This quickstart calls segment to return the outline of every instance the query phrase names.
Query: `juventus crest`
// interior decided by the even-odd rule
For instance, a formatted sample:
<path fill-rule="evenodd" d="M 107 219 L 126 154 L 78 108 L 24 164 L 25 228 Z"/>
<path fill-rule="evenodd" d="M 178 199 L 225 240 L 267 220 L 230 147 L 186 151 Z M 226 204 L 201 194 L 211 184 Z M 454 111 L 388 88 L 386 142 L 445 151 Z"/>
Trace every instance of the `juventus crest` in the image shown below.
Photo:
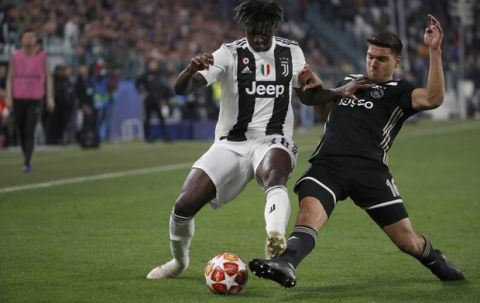
<path fill-rule="evenodd" d="M 289 59 L 285 57 L 281 57 L 283 58 L 280 58 L 280 64 L 282 68 L 281 74 L 285 77 L 290 73 L 289 68 Z"/>

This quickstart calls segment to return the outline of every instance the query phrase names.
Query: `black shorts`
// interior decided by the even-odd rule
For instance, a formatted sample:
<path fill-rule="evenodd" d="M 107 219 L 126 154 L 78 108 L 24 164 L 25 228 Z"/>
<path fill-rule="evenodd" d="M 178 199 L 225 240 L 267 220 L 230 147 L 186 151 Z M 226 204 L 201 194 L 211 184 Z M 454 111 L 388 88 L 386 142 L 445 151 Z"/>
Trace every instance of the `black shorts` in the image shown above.
<path fill-rule="evenodd" d="M 297 182 L 294 189 L 299 197 L 299 201 L 306 197 L 315 197 L 321 202 L 328 216 L 331 214 L 337 202 L 344 200 L 349 197 L 353 200 L 355 204 L 365 210 L 374 221 L 381 227 L 387 226 L 407 217 L 408 216 L 401 197 L 387 166 L 372 160 L 362 159 L 351 157 L 323 157 L 314 160 L 311 166 Z"/>

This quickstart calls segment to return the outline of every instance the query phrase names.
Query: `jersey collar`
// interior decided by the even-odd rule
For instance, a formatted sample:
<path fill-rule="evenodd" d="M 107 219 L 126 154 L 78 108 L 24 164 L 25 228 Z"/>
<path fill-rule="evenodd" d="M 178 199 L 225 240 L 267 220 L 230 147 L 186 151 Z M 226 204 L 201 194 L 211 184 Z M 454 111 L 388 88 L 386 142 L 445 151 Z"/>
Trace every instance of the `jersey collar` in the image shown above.
<path fill-rule="evenodd" d="M 253 49 L 250 45 L 248 41 L 249 40 L 245 38 L 246 40 L 248 49 L 253 53 L 270 54 L 274 55 L 274 52 L 276 44 L 276 36 L 272 36 L 272 44 L 270 48 L 266 51 L 262 52 L 258 52 Z"/>

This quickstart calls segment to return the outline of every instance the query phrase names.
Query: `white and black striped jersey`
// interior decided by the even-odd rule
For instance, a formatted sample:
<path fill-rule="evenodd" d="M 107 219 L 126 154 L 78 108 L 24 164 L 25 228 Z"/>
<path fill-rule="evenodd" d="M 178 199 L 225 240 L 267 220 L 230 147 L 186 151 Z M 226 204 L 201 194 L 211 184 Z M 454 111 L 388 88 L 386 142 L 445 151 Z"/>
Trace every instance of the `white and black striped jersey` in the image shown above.
<path fill-rule="evenodd" d="M 318 156 L 350 156 L 371 159 L 388 164 L 387 153 L 406 119 L 417 112 L 411 106 L 411 93 L 417 87 L 404 80 L 396 81 L 392 80 L 367 89 L 357 91 L 355 95 L 359 99 L 347 98 L 341 98 L 335 101 L 327 119 L 323 136 L 312 157 L 311 161 Z M 342 86 L 360 75 L 347 75 L 338 86 Z"/>
<path fill-rule="evenodd" d="M 280 134 L 291 138 L 293 131 L 293 114 L 291 102 L 292 86 L 299 88 L 298 75 L 305 65 L 305 60 L 303 52 L 296 42 L 277 37 L 273 37 L 272 45 L 270 49 L 264 52 L 256 52 L 250 47 L 246 37 L 231 43 L 224 44 L 213 53 L 214 63 L 208 70 L 200 71 L 209 85 L 216 81 L 221 85 L 221 92 L 220 111 L 215 133 L 215 141 L 225 137 L 229 140 L 242 141 L 271 134 Z"/>

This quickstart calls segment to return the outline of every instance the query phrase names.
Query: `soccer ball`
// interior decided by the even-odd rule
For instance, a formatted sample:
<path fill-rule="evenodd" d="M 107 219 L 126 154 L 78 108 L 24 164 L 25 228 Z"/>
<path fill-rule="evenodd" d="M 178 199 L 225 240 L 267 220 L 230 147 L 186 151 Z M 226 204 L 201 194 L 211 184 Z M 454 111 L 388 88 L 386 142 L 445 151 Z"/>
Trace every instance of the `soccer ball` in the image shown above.
<path fill-rule="evenodd" d="M 217 255 L 210 260 L 206 265 L 204 274 L 207 286 L 213 293 L 227 295 L 239 293 L 246 284 L 248 277 L 246 264 L 235 254 L 226 252 Z"/>

